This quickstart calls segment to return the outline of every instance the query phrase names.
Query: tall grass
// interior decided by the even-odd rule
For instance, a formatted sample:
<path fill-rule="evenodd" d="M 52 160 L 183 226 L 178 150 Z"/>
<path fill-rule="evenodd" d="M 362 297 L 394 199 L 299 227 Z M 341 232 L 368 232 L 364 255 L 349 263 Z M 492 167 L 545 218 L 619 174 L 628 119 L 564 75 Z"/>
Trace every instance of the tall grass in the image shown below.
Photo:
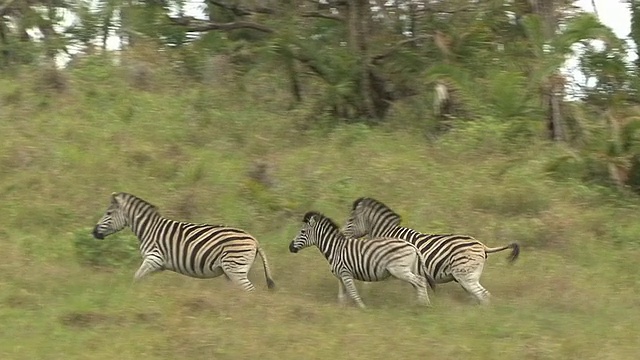
<path fill-rule="evenodd" d="M 554 151 L 548 143 L 508 144 L 510 128 L 492 121 L 466 124 L 435 141 L 412 129 L 370 128 L 359 125 L 310 126 L 300 131 L 305 109 L 290 112 L 274 109 L 275 98 L 263 105 L 247 95 L 163 75 L 149 91 L 131 86 L 122 70 L 101 64 L 90 64 L 68 73 L 64 92 L 44 94 L 30 75 L 1 80 L 0 147 L 0 254 L 0 358 L 5 359 L 49 359 L 178 358 L 233 359 L 255 357 L 271 359 L 325 358 L 376 359 L 402 358 L 475 359 L 635 359 L 640 321 L 637 298 L 639 289 L 637 199 L 568 180 L 551 179 L 544 170 Z M 361 288 L 368 312 L 336 305 L 337 283 L 320 254 L 310 249 L 294 255 L 286 249 L 306 210 L 319 210 L 342 224 L 354 199 L 361 196 L 376 196 L 401 214 L 406 225 L 425 232 L 466 233 L 492 246 L 517 241 L 522 245 L 521 259 L 510 267 L 502 254 L 491 255 L 482 282 L 494 294 L 491 307 L 478 308 L 457 284 L 442 285 L 431 297 L 434 307 L 424 310 L 413 303 L 411 289 L 393 280 Z M 175 219 L 243 226 L 259 238 L 273 266 L 278 290 L 268 293 L 257 262 L 250 278 L 259 286 L 255 294 L 242 294 L 222 279 L 197 280 L 170 273 L 157 274 L 134 286 L 130 283 L 137 264 L 134 238 L 128 230 L 97 243 L 89 235 L 114 190 L 134 193 L 157 205 L 162 213 Z M 256 163 L 265 170 L 256 176 Z"/>

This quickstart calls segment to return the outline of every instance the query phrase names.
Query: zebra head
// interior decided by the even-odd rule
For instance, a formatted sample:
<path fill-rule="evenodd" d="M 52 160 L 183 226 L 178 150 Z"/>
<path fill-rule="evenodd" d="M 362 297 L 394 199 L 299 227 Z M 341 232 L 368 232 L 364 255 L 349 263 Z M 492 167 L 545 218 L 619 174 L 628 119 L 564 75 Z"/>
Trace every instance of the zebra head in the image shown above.
<path fill-rule="evenodd" d="M 112 193 L 112 197 L 110 206 L 107 209 L 104 215 L 96 225 L 93 231 L 93 236 L 97 239 L 103 239 L 107 236 L 121 230 L 128 225 L 127 217 L 121 202 L 122 202 L 122 194 Z"/>
<path fill-rule="evenodd" d="M 309 211 L 304 216 L 303 221 L 303 225 L 298 234 L 290 244 L 289 247 L 290 252 L 295 253 L 304 248 L 315 245 L 320 247 L 319 242 L 322 242 L 324 238 L 330 238 L 334 236 L 334 234 L 340 234 L 338 226 L 330 219 L 319 212 Z"/>
<path fill-rule="evenodd" d="M 319 213 L 313 212 L 307 212 L 304 216 L 303 221 L 303 225 L 296 237 L 292 241 L 289 246 L 290 253 L 296 253 L 300 250 L 306 247 L 314 245 L 315 241 L 315 237 L 313 233 L 316 226 L 321 216 Z"/>
<path fill-rule="evenodd" d="M 387 206 L 381 202 L 372 198 L 362 197 L 354 201 L 350 215 L 346 223 L 342 229 L 342 233 L 349 238 L 359 238 L 366 235 L 371 234 L 374 227 L 399 226 L 402 218 Z"/>

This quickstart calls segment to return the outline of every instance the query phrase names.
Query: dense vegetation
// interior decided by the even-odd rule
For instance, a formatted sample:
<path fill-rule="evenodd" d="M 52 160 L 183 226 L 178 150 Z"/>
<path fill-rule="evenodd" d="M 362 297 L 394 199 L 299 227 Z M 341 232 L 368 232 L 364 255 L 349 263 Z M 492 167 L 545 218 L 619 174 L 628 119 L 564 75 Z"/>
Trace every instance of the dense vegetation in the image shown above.
<path fill-rule="evenodd" d="M 49 11 L 17 0 L 0 5 L 5 21 L 0 29 L 2 75 L 0 82 L 0 255 L 0 359 L 102 359 L 147 357 L 157 359 L 317 358 L 386 359 L 392 357 L 454 359 L 636 359 L 640 319 L 637 296 L 640 290 L 638 212 L 636 65 L 624 63 L 625 44 L 594 18 L 560 5 L 550 13 L 544 1 L 426 2 L 410 7 L 390 7 L 374 28 L 359 2 L 335 2 L 314 8 L 208 1 L 209 20 L 199 21 L 167 13 L 167 4 L 160 2 L 99 2 L 98 9 L 48 2 Z M 361 196 L 375 196 L 402 214 L 404 224 L 426 232 L 470 234 L 491 246 L 516 241 L 522 245 L 521 259 L 509 266 L 504 253 L 490 256 L 482 282 L 494 294 L 491 307 L 477 307 L 457 284 L 441 285 L 431 297 L 433 308 L 417 307 L 410 287 L 396 280 L 359 287 L 368 311 L 337 306 L 337 284 L 321 254 L 311 248 L 294 255 L 287 248 L 306 210 L 319 210 L 342 224 L 354 199 Z M 197 222 L 222 223 L 245 228 L 259 238 L 273 266 L 277 291 L 267 291 L 258 262 L 249 276 L 258 288 L 254 294 L 242 294 L 222 279 L 197 280 L 170 273 L 156 274 L 133 286 L 130 281 L 140 261 L 134 236 L 127 230 L 99 242 L 90 237 L 91 229 L 103 212 L 113 191 L 128 191 L 156 204 L 165 216 Z M 568 87 L 555 88 L 564 56 L 575 42 L 586 45 L 579 62 L 583 71 L 596 79 L 579 101 L 567 101 Z M 91 42 L 116 29 L 126 45 L 122 52 L 108 53 Z M 72 44 L 85 44 L 64 69 L 50 66 L 58 51 Z M 55 15 L 63 6 L 79 15 L 80 22 L 61 34 Z M 435 85 L 445 85 L 450 102 L 433 104 Z M 37 41 L 21 31 L 39 26 L 44 37 Z M 376 81 L 384 82 L 387 98 L 377 93 Z M 594 37 L 605 41 L 602 49 L 589 45 Z M 207 30 L 200 38 L 184 30 Z M 504 11 L 514 11 L 518 21 L 510 21 Z"/>

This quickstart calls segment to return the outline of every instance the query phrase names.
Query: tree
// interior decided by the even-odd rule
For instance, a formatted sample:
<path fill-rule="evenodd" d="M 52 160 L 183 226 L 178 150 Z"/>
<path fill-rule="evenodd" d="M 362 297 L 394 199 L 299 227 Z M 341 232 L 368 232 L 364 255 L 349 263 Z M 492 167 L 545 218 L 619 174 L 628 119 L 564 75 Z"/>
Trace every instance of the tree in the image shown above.
<path fill-rule="evenodd" d="M 6 0 L 0 6 L 0 53 L 2 64 L 6 66 L 15 63 L 22 63 L 34 61 L 37 57 L 35 53 L 37 48 L 42 50 L 48 61 L 52 62 L 61 50 L 65 50 L 65 43 L 63 37 L 54 29 L 54 25 L 58 24 L 60 19 L 60 13 L 67 8 L 67 4 L 61 0 L 51 0 L 44 2 L 21 0 Z M 32 36 L 28 33 L 33 29 Z M 39 46 L 35 46 L 37 40 Z"/>

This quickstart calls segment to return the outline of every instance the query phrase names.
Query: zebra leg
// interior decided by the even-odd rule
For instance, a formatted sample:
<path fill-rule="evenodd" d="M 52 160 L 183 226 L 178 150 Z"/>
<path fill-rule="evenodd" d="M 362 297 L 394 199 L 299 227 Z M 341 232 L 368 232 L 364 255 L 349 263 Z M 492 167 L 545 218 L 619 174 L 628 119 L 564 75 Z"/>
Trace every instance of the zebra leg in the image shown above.
<path fill-rule="evenodd" d="M 338 301 L 340 305 L 345 305 L 347 300 L 347 298 L 346 289 L 342 280 L 340 278 L 339 281 L 339 286 L 338 297 Z"/>
<path fill-rule="evenodd" d="M 250 266 L 244 265 L 239 265 L 235 263 L 231 262 L 222 262 L 221 266 L 224 273 L 231 281 L 233 283 L 241 288 L 245 291 L 250 292 L 255 290 L 255 286 L 250 282 L 247 276 L 250 268 Z"/>
<path fill-rule="evenodd" d="M 357 289 L 351 276 L 343 275 L 342 274 L 341 279 L 342 283 L 349 295 L 356 303 L 361 309 L 365 309 L 366 307 L 359 295 Z"/>
<path fill-rule="evenodd" d="M 143 260 L 143 262 L 136 272 L 134 276 L 134 283 L 137 282 L 144 277 L 152 273 L 164 270 L 163 267 L 158 261 L 148 257 Z"/>
<path fill-rule="evenodd" d="M 474 297 L 480 304 L 484 305 L 488 305 L 490 301 L 490 293 L 480 284 L 479 280 L 483 269 L 482 265 L 470 272 L 462 272 L 454 273 L 453 275 L 455 279 L 463 288 L 466 291 Z"/>
<path fill-rule="evenodd" d="M 418 285 L 412 284 L 415 290 L 416 290 L 418 302 L 423 305 L 427 306 L 431 306 L 430 300 L 428 296 L 427 288 L 426 283 L 427 285 L 427 280 L 422 276 L 414 274 L 418 282 L 418 284 L 422 284 L 423 285 Z"/>
<path fill-rule="evenodd" d="M 392 277 L 393 276 L 400 280 L 406 281 L 411 284 L 417 293 L 418 302 L 423 305 L 427 306 L 431 306 L 428 296 L 427 289 L 426 287 L 427 283 L 426 279 L 422 276 L 414 274 L 408 267 L 390 267 L 386 269 L 391 273 Z"/>

